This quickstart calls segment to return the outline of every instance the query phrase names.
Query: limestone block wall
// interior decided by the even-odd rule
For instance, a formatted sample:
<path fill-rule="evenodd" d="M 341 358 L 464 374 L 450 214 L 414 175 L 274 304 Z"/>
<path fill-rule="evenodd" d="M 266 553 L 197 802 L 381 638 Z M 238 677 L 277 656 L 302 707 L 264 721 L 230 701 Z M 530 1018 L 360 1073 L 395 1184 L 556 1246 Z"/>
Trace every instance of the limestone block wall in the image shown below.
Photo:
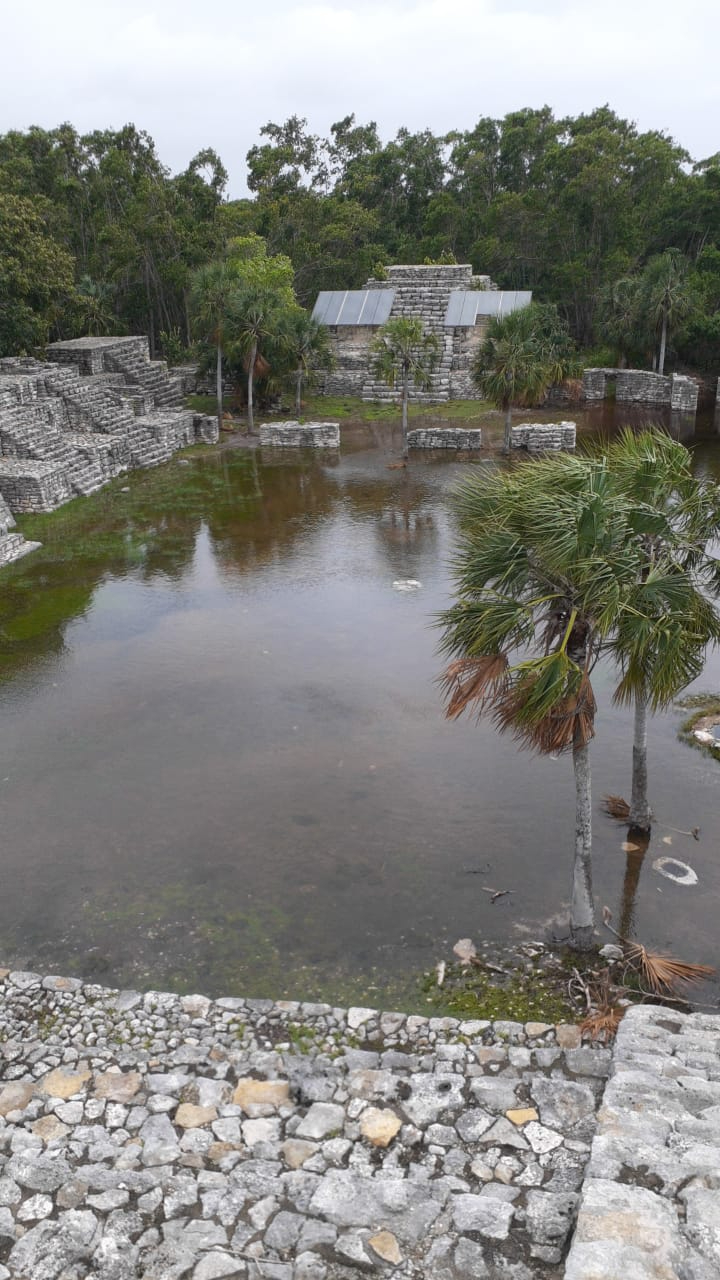
<path fill-rule="evenodd" d="M 671 389 L 671 410 L 683 413 L 696 413 L 699 391 L 698 383 L 690 377 L 673 374 Z"/>
<path fill-rule="evenodd" d="M 50 345 L 55 359 L 51 364 L 27 358 L 0 360 L 0 494 L 6 507 L 18 512 L 52 510 L 77 495 L 87 495 L 128 468 L 153 466 L 167 460 L 179 448 L 199 440 L 210 444 L 218 439 L 217 419 L 179 408 L 181 378 L 170 376 L 164 362 L 149 361 L 147 338 L 86 338 Z"/>
<path fill-rule="evenodd" d="M 408 446 L 412 448 L 476 450 L 482 447 L 482 431 L 478 429 L 448 429 L 433 428 L 429 429 L 416 429 L 408 432 Z"/>
<path fill-rule="evenodd" d="M 340 443 L 339 422 L 329 422 L 301 424 L 296 421 L 286 421 L 270 424 L 262 424 L 259 429 L 259 437 L 261 446 L 285 447 L 338 448 Z"/>
<path fill-rule="evenodd" d="M 699 388 L 695 380 L 683 375 L 674 374 L 666 376 L 645 370 L 606 368 L 586 368 L 583 373 L 583 394 L 586 402 L 601 401 L 607 396 L 608 383 L 614 382 L 616 386 L 616 398 L 618 402 L 643 404 L 667 407 L 683 413 L 696 413 Z"/>
<path fill-rule="evenodd" d="M 377 326 L 334 326 L 329 329 L 331 345 L 336 366 L 319 379 L 319 389 L 322 393 L 330 395 L 348 395 L 356 397 L 362 396 L 363 388 L 367 378 L 370 355 L 370 344 L 378 330 Z"/>
<path fill-rule="evenodd" d="M 576 444 L 576 424 L 570 421 L 553 424 L 542 424 L 524 423 L 511 426 L 510 447 L 515 450 L 523 449 L 531 453 L 574 449 Z"/>

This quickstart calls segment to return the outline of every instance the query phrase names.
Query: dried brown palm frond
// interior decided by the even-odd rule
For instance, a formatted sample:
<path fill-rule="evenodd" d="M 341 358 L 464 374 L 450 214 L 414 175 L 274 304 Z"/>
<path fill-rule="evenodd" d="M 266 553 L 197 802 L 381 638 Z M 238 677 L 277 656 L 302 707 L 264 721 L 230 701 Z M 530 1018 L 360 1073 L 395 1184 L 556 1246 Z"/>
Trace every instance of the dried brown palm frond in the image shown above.
<path fill-rule="evenodd" d="M 500 731 L 510 730 L 521 744 L 542 754 L 557 755 L 588 743 L 594 735 L 595 700 L 589 678 L 584 674 L 576 692 L 563 699 L 544 716 L 533 723 L 523 719 L 522 712 L 525 701 L 525 692 L 511 685 L 496 699 L 494 707 L 494 723 Z"/>
<path fill-rule="evenodd" d="M 470 704 L 475 703 L 480 713 L 487 698 L 503 688 L 507 678 L 508 660 L 504 654 L 490 654 L 475 658 L 459 659 L 450 663 L 440 679 L 440 684 L 447 701 L 446 718 L 458 718 Z"/>
<path fill-rule="evenodd" d="M 625 1012 L 625 1007 L 607 1004 L 591 1012 L 585 1017 L 580 1025 L 581 1036 L 588 1038 L 592 1041 L 598 1041 L 607 1044 L 614 1039 L 620 1022 Z"/>
<path fill-rule="evenodd" d="M 607 814 L 618 821 L 627 824 L 630 817 L 630 806 L 622 797 L 610 794 L 603 796 L 602 806 Z"/>
<path fill-rule="evenodd" d="M 685 962 L 671 955 L 647 950 L 641 943 L 628 943 L 626 955 L 629 965 L 635 969 L 644 985 L 654 994 L 661 996 L 678 996 L 677 988 L 700 983 L 705 979 L 714 976 L 716 970 L 711 966 Z"/>

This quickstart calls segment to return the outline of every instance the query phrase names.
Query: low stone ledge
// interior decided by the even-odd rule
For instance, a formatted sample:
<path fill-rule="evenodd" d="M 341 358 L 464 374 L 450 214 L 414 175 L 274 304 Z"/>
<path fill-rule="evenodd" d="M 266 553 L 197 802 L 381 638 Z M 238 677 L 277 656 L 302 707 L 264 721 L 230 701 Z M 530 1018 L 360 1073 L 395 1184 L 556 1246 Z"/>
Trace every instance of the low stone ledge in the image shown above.
<path fill-rule="evenodd" d="M 261 446 L 301 448 L 337 448 L 340 444 L 340 430 L 338 422 L 315 422 L 301 424 L 294 419 L 270 424 L 262 424 L 259 429 L 259 441 Z"/>
<path fill-rule="evenodd" d="M 429 428 L 427 429 L 415 429 L 408 432 L 407 440 L 409 448 L 438 449 L 476 450 L 482 448 L 482 429 Z"/>
<path fill-rule="evenodd" d="M 554 424 L 542 424 L 524 423 L 511 426 L 510 447 L 516 450 L 523 449 L 531 453 L 574 449 L 576 444 L 576 423 L 568 421 Z"/>

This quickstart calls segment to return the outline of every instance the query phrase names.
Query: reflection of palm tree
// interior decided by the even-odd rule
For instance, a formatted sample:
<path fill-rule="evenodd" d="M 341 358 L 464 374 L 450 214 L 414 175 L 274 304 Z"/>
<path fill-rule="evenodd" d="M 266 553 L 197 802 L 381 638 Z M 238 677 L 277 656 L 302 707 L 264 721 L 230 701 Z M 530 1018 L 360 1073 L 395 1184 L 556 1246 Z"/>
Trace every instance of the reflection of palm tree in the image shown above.
<path fill-rule="evenodd" d="M 649 833 L 639 832 L 631 827 L 627 835 L 627 843 L 638 847 L 627 850 L 625 874 L 623 882 L 618 931 L 622 937 L 630 937 L 634 934 L 636 899 L 644 859 L 650 840 Z"/>

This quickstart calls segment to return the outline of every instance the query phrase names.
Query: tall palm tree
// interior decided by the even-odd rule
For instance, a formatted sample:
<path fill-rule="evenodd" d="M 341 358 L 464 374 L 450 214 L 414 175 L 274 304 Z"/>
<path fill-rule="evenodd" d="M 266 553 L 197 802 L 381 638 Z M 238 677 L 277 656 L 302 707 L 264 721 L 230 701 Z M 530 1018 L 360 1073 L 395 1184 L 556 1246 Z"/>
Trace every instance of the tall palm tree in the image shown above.
<path fill-rule="evenodd" d="M 402 434 L 402 455 L 405 460 L 408 456 L 408 403 L 411 382 L 418 390 L 427 390 L 431 385 L 432 377 L 439 355 L 439 340 L 436 335 L 425 331 L 421 317 L 401 316 L 389 320 L 380 328 L 371 346 L 371 365 L 374 375 L 392 388 L 399 380 L 401 392 Z"/>
<path fill-rule="evenodd" d="M 283 302 L 277 291 L 260 285 L 250 285 L 238 288 L 233 297 L 230 311 L 233 339 L 243 356 L 247 372 L 247 405 L 249 434 L 254 434 L 254 377 L 257 360 L 263 344 L 277 338 L 283 328 Z"/>
<path fill-rule="evenodd" d="M 297 418 L 301 416 L 303 384 L 310 382 L 317 371 L 331 368 L 334 362 L 334 355 L 327 327 L 314 319 L 306 310 L 298 309 L 288 313 L 283 325 L 280 341 L 293 365 L 293 378 L 295 389 L 295 413 Z"/>
<path fill-rule="evenodd" d="M 573 373 L 578 366 L 576 354 L 567 329 L 553 306 L 532 304 L 527 307 L 490 322 L 485 340 L 481 345 L 473 365 L 473 379 L 480 392 L 505 412 L 503 453 L 509 452 L 513 404 L 529 405 L 541 400 L 548 388 Z"/>
<path fill-rule="evenodd" d="M 222 427 L 223 400 L 222 367 L 224 349 L 231 335 L 231 322 L 232 304 L 238 289 L 237 275 L 230 260 L 221 259 L 198 269 L 192 276 L 189 297 L 191 314 L 196 335 L 216 346 L 216 389 L 218 426 Z"/>
<path fill-rule="evenodd" d="M 670 248 L 649 260 L 641 276 L 640 289 L 641 303 L 655 334 L 659 330 L 659 351 L 657 369 L 659 374 L 663 375 L 668 336 L 671 327 L 689 314 L 693 306 L 693 296 L 689 278 L 690 262 L 678 249 Z"/>
<path fill-rule="evenodd" d="M 634 696 L 641 686 L 649 707 L 660 706 L 698 672 L 702 640 L 719 630 L 714 611 L 677 563 L 662 554 L 649 567 L 644 535 L 668 523 L 662 510 L 627 493 L 613 474 L 608 456 L 588 458 L 561 456 L 529 462 L 511 472 L 477 471 L 461 485 L 455 500 L 461 528 L 455 571 L 456 602 L 440 616 L 443 651 L 453 658 L 444 676 L 450 718 L 470 707 L 490 713 L 499 731 L 509 730 L 520 743 L 545 754 L 572 753 L 576 795 L 575 847 L 570 914 L 570 941 L 579 950 L 591 945 L 594 922 L 591 867 L 591 805 L 589 743 L 594 733 L 595 698 L 590 680 L 595 664 L 605 651 L 622 664 L 616 697 Z"/>
<path fill-rule="evenodd" d="M 707 647 L 720 639 L 720 618 L 710 598 L 720 587 L 720 563 L 706 551 L 710 540 L 720 535 L 720 506 L 717 488 L 693 476 L 690 455 L 685 447 L 658 429 L 646 429 L 636 434 L 626 429 L 606 452 L 614 486 L 630 504 L 629 520 L 639 554 L 638 577 L 610 646 L 623 674 L 614 696 L 617 703 L 634 705 L 633 763 L 629 826 L 649 832 L 651 820 L 647 781 L 647 712 L 666 708 L 684 687 L 702 672 Z M 646 618 L 645 627 L 639 625 L 639 618 Z"/>

